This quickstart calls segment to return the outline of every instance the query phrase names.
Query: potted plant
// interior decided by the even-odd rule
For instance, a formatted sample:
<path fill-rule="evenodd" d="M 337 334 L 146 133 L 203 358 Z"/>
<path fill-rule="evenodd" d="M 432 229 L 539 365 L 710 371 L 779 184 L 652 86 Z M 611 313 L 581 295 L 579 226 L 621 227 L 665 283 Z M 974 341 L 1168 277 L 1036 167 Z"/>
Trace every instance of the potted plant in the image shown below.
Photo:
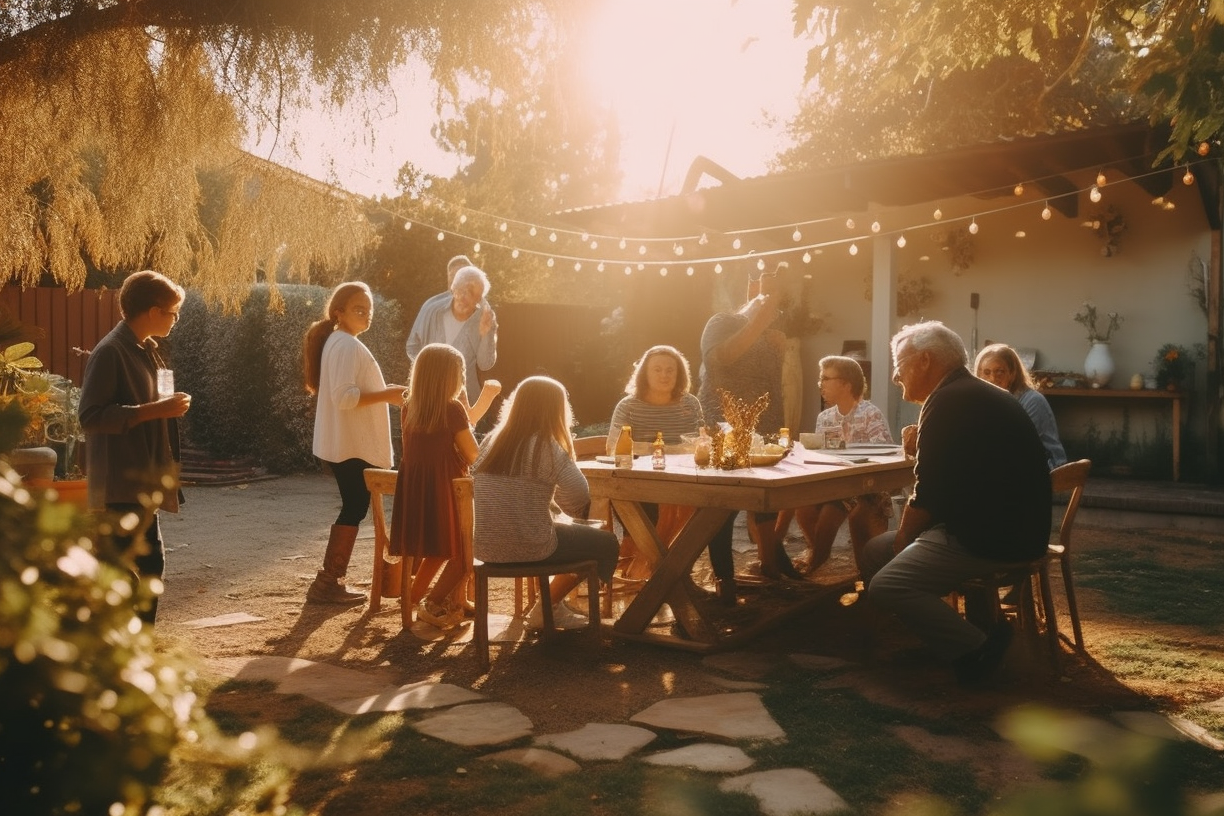
<path fill-rule="evenodd" d="M 1087 338 L 1091 346 L 1085 361 L 1085 374 L 1094 388 L 1101 388 L 1107 385 L 1115 370 L 1109 345 L 1112 334 L 1121 326 L 1122 318 L 1115 312 L 1107 313 L 1107 324 L 1103 330 L 1097 326 L 1098 314 L 1095 304 L 1085 301 L 1080 311 L 1074 315 L 1074 320 L 1084 326 L 1087 331 Z"/>
<path fill-rule="evenodd" d="M 1205 355 L 1205 348 L 1199 343 L 1191 349 L 1179 344 L 1165 343 L 1158 351 L 1153 362 L 1156 374 L 1157 388 L 1172 391 L 1180 391 L 1192 385 L 1193 380 L 1195 360 Z"/>

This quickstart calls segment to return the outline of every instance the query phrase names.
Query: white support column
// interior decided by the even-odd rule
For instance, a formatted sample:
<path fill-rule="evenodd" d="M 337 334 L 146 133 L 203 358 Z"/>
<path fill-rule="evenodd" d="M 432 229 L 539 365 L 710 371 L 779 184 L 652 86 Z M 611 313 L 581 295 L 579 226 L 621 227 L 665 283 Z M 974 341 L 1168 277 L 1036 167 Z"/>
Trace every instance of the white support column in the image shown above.
<path fill-rule="evenodd" d="M 896 279 L 894 242 L 890 236 L 879 235 L 873 238 L 871 327 L 870 346 L 870 357 L 872 364 L 870 399 L 882 411 L 889 422 L 894 439 L 900 439 L 900 430 L 897 415 L 900 399 L 900 392 L 891 382 L 892 364 L 889 342 L 893 333 L 893 317 L 896 313 Z"/>

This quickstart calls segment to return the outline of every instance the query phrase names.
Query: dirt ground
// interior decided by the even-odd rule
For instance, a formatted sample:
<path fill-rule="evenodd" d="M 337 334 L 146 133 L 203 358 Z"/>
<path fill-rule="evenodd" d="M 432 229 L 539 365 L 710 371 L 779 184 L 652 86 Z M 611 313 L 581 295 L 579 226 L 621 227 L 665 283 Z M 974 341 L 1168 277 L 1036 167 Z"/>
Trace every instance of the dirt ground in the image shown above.
<path fill-rule="evenodd" d="M 470 645 L 470 625 L 460 635 L 430 640 L 401 629 L 398 601 L 384 600 L 381 612 L 304 603 L 306 589 L 320 563 L 327 532 L 339 505 L 329 476 L 299 475 L 235 486 L 189 488 L 181 515 L 163 514 L 163 534 L 169 550 L 166 588 L 159 615 L 159 634 L 188 643 L 203 657 L 262 655 L 291 656 L 367 670 L 397 684 L 430 680 L 470 687 L 519 708 L 542 734 L 571 730 L 591 722 L 622 722 L 662 698 L 710 694 L 725 690 L 702 654 L 613 639 L 596 653 L 579 633 L 568 633 L 553 643 L 541 644 L 531 637 L 512 647 L 494 648 L 492 671 L 482 675 Z M 1087 713 L 1142 709 L 1176 713 L 1189 704 L 1224 697 L 1224 677 L 1204 677 L 1193 683 L 1152 681 L 1133 688 L 1093 659 L 1113 640 L 1140 634 L 1195 641 L 1207 654 L 1224 655 L 1224 639 L 1112 615 L 1090 590 L 1078 591 L 1087 652 L 1063 649 L 1061 674 L 1053 674 L 1047 653 L 1018 633 L 995 686 L 971 693 L 956 686 L 947 667 L 934 660 L 896 620 L 880 620 L 863 602 L 843 607 L 835 597 L 739 651 L 757 653 L 756 667 L 795 653 L 844 657 L 857 665 L 829 682 L 849 687 L 867 699 L 929 717 L 978 718 L 988 726 L 1000 712 L 1030 701 Z M 1033 778 L 1033 767 L 984 728 L 980 744 L 968 744 L 911 728 L 902 735 L 928 752 L 972 764 L 984 783 L 997 790 Z M 350 582 L 368 588 L 373 561 L 373 526 L 363 525 L 350 570 Z M 1082 550 L 1116 546 L 1116 531 L 1081 526 L 1075 544 Z M 187 628 L 184 622 L 242 612 L 262 620 L 213 628 Z M 1053 592 L 1061 607 L 1062 587 L 1056 578 Z"/>

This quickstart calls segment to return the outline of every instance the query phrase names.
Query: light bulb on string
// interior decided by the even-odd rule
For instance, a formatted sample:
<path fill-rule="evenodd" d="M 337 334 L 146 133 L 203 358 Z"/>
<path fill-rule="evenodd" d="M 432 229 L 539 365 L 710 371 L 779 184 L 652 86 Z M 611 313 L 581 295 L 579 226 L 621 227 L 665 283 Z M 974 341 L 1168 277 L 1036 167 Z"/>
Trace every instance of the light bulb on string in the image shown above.
<path fill-rule="evenodd" d="M 684 252 L 684 249 L 682 245 L 676 242 L 673 247 L 674 254 L 678 257 L 683 256 Z"/>
<path fill-rule="evenodd" d="M 812 262 L 812 256 L 810 252 L 805 252 L 802 258 L 803 263 L 808 264 Z"/>
<path fill-rule="evenodd" d="M 1017 183 L 1013 190 L 1014 195 L 1018 197 L 1023 195 L 1024 191 L 1024 187 L 1023 183 Z"/>
<path fill-rule="evenodd" d="M 647 247 L 644 245 L 639 245 L 638 252 L 639 255 L 645 255 L 647 251 Z"/>
<path fill-rule="evenodd" d="M 694 267 L 690 266 L 689 265 L 686 269 L 686 275 L 690 277 L 692 277 L 693 276 L 695 272 Z"/>
<path fill-rule="evenodd" d="M 600 262 L 597 266 L 597 271 L 601 272 L 601 273 L 605 271 L 605 264 L 604 262 Z"/>
<path fill-rule="evenodd" d="M 445 234 L 443 231 L 439 231 L 436 237 L 439 242 L 444 241 L 445 239 Z"/>
<path fill-rule="evenodd" d="M 765 263 L 764 259 L 758 259 L 756 265 L 757 269 L 761 271 L 765 270 Z"/>
<path fill-rule="evenodd" d="M 855 242 L 850 244 L 848 251 L 851 256 L 856 256 L 858 253 L 858 248 Z"/>
<path fill-rule="evenodd" d="M 660 267 L 659 273 L 661 277 L 666 277 L 668 274 L 668 268 L 665 266 Z"/>
<path fill-rule="evenodd" d="M 933 219 L 937 221 L 942 220 L 943 214 L 940 208 L 936 208 L 933 213 Z"/>
<path fill-rule="evenodd" d="M 461 214 L 459 218 L 459 223 L 462 224 L 466 224 L 467 220 L 467 217 L 466 212 L 465 214 Z"/>
<path fill-rule="evenodd" d="M 1100 201 L 1102 196 L 1099 186 L 1094 185 L 1090 190 L 1089 195 L 1090 200 L 1095 203 Z"/>
<path fill-rule="evenodd" d="M 1096 187 L 1102 187 L 1106 185 L 1107 181 L 1106 177 L 1103 171 L 1104 170 L 1100 170 L 1096 177 Z"/>
<path fill-rule="evenodd" d="M 870 228 L 873 233 L 879 233 L 881 229 L 881 223 L 877 220 L 872 223 Z"/>
<path fill-rule="evenodd" d="M 721 263 L 715 263 L 714 270 L 715 274 L 721 274 L 723 270 Z"/>
<path fill-rule="evenodd" d="M 507 232 L 508 228 L 508 224 L 504 221 L 499 224 L 499 231 L 503 233 Z"/>
<path fill-rule="evenodd" d="M 593 250 L 597 250 L 599 245 L 597 240 L 591 240 L 590 244 L 590 248 Z"/>
<path fill-rule="evenodd" d="M 1052 211 L 1047 201 L 1041 212 L 1041 218 L 1047 221 L 1052 218 Z"/>
<path fill-rule="evenodd" d="M 975 218 L 973 218 L 968 228 L 969 233 L 975 235 L 979 232 L 979 228 L 976 222 Z"/>
<path fill-rule="evenodd" d="M 557 235 L 555 232 L 551 232 L 548 238 L 549 241 L 555 243 L 557 240 Z"/>
<path fill-rule="evenodd" d="M 742 245 L 741 239 L 737 237 L 733 240 L 732 244 L 732 248 L 736 250 L 740 249 Z"/>
<path fill-rule="evenodd" d="M 520 255 L 520 251 L 516 248 L 512 250 L 511 255 L 512 259 L 517 259 Z"/>
<path fill-rule="evenodd" d="M 478 241 L 473 244 L 473 254 L 479 254 L 481 250 L 481 243 Z"/>
<path fill-rule="evenodd" d="M 709 240 L 707 234 L 703 232 L 700 237 L 698 242 L 700 246 L 704 246 L 708 244 Z"/>
<path fill-rule="evenodd" d="M 411 229 L 413 225 L 411 221 L 406 221 L 403 227 L 406 231 Z"/>
<path fill-rule="evenodd" d="M 851 230 L 855 229 L 855 223 L 853 218 L 847 218 L 845 225 L 848 230 Z"/>
<path fill-rule="evenodd" d="M 585 243 L 589 240 L 590 237 L 588 232 L 583 232 L 581 235 L 581 241 Z"/>
<path fill-rule="evenodd" d="M 529 230 L 529 236 L 535 237 L 538 232 L 537 227 L 532 225 Z"/>
<path fill-rule="evenodd" d="M 792 235 L 792 240 L 797 243 L 802 240 L 802 234 L 800 230 L 796 228 Z"/>
<path fill-rule="evenodd" d="M 896 246 L 899 248 L 904 248 L 907 242 L 905 236 L 902 234 L 897 237 L 896 242 Z"/>
<path fill-rule="evenodd" d="M 624 268 L 624 273 L 627 277 L 628 276 L 632 274 L 632 270 L 630 266 L 626 265 Z"/>
<path fill-rule="evenodd" d="M 1182 178 L 1183 184 L 1188 186 L 1193 185 L 1195 178 L 1187 164 L 1184 174 Z"/>
<path fill-rule="evenodd" d="M 550 257 L 546 260 L 546 265 L 550 268 L 554 267 L 555 263 L 555 262 L 554 258 Z"/>
<path fill-rule="evenodd" d="M 622 250 L 626 248 L 627 244 L 627 242 L 625 238 L 621 238 L 619 242 L 618 247 Z"/>
<path fill-rule="evenodd" d="M 576 272 L 581 271 L 582 265 L 580 261 L 575 261 L 574 266 L 574 271 Z"/>
<path fill-rule="evenodd" d="M 637 265 L 637 270 L 640 271 L 644 271 L 645 269 L 645 264 L 641 262 L 640 261 Z"/>

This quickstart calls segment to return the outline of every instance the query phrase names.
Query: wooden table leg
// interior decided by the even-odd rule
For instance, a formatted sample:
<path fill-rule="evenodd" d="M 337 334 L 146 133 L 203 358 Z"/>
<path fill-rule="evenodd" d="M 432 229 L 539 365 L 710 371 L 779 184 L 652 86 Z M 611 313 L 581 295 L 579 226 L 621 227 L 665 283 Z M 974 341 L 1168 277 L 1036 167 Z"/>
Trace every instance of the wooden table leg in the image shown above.
<path fill-rule="evenodd" d="M 688 635 L 696 641 L 712 644 L 717 642 L 717 633 L 696 608 L 685 589 L 684 579 L 688 576 L 693 564 L 715 534 L 720 530 L 732 511 L 715 508 L 699 508 L 667 549 L 663 550 L 652 527 L 646 524 L 640 531 L 630 526 L 641 509 L 636 503 L 613 501 L 615 509 L 639 545 L 649 541 L 649 545 L 660 557 L 651 576 L 614 625 L 613 631 L 629 634 L 641 634 L 665 602 L 669 605 Z"/>

